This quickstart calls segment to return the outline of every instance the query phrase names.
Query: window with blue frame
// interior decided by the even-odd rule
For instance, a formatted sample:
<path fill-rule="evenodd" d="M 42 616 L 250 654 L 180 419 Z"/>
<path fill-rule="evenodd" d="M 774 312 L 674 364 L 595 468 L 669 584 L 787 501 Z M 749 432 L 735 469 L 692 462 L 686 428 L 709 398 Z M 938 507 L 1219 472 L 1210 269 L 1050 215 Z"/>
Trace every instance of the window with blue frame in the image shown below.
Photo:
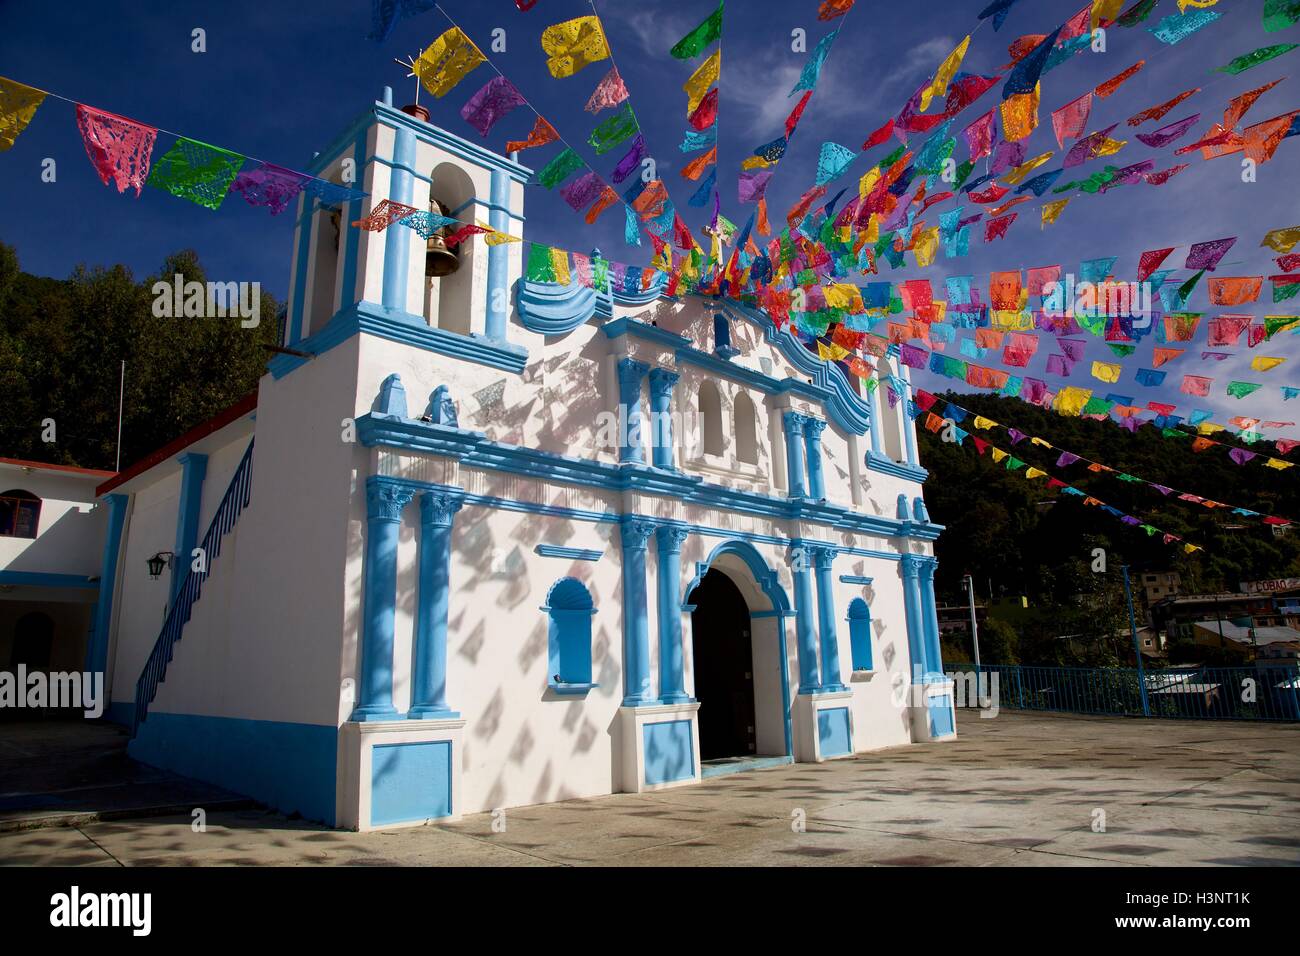
<path fill-rule="evenodd" d="M 548 686 L 558 694 L 583 695 L 596 686 L 592 681 L 592 621 L 595 611 L 591 594 L 582 583 L 571 577 L 565 577 L 556 582 L 548 592 L 546 605 L 542 609 L 548 616 Z"/>
<path fill-rule="evenodd" d="M 854 671 L 865 671 L 873 669 L 870 609 L 866 602 L 861 598 L 854 598 L 848 609 L 848 621 L 850 628 L 850 635 L 852 666 Z"/>

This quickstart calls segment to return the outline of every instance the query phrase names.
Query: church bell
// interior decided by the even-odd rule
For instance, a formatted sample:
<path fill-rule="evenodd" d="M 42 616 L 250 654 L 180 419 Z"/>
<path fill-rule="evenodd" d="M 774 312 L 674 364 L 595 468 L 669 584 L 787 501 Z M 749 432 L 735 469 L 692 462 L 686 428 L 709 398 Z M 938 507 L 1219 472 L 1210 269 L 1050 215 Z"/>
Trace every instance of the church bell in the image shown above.
<path fill-rule="evenodd" d="M 446 226 L 433 232 L 426 244 L 426 258 L 425 275 L 431 277 L 443 277 L 456 272 L 460 263 L 457 253 L 448 248 L 445 240 Z M 437 199 L 430 199 L 430 210 L 434 215 L 448 217 L 445 208 Z"/>

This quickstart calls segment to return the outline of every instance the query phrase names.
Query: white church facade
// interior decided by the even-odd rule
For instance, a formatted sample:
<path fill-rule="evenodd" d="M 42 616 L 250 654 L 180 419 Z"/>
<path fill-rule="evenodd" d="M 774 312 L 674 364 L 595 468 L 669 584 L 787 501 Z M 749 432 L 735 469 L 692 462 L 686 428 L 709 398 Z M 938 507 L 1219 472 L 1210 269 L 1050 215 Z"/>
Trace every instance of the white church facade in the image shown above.
<path fill-rule="evenodd" d="M 716 773 L 793 761 L 810 762 L 956 735 L 951 684 L 943 678 L 933 583 L 935 526 L 925 510 L 908 395 L 893 409 L 755 310 L 707 297 L 528 282 L 521 245 L 464 241 L 455 272 L 429 275 L 426 240 L 407 227 L 370 232 L 348 226 L 386 198 L 425 210 L 434 199 L 455 217 L 526 236 L 523 195 L 530 170 L 393 107 L 388 91 L 306 170 L 335 181 L 348 163 L 368 196 L 332 210 L 309 195 L 299 200 L 285 338 L 255 396 L 96 488 L 103 515 L 103 557 L 86 666 L 107 671 L 111 716 L 132 727 L 134 758 L 212 782 L 328 825 L 359 829 L 407 825 L 499 808 L 692 784 Z M 907 371 L 891 353 L 881 366 L 907 389 Z"/>

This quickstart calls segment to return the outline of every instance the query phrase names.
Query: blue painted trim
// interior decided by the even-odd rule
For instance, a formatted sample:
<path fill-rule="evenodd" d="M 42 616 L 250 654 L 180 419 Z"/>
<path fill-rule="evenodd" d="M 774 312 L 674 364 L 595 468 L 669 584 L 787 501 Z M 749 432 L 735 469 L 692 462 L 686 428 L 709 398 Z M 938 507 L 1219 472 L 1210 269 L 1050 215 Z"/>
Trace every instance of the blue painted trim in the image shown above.
<path fill-rule="evenodd" d="M 817 714 L 820 756 L 825 757 L 845 756 L 852 753 L 851 722 L 848 707 L 820 709 Z"/>
<path fill-rule="evenodd" d="M 742 317 L 761 330 L 766 341 L 774 345 L 795 368 L 813 381 L 811 386 L 804 384 L 803 388 L 828 397 L 823 399 L 828 418 L 845 432 L 861 435 L 866 433 L 870 427 L 871 411 L 869 404 L 854 390 L 838 367 L 811 354 L 794 336 L 788 328 L 778 330 L 770 318 L 760 310 L 730 302 L 721 307 L 728 315 Z"/>
<path fill-rule="evenodd" d="M 455 514 L 463 505 L 463 495 L 430 491 L 420 496 L 421 525 L 418 560 L 418 592 L 414 657 L 411 685 L 411 705 L 407 714 L 408 719 L 446 718 L 460 716 L 448 706 L 447 683 L 448 616 L 450 603 L 452 526 Z"/>
<path fill-rule="evenodd" d="M 358 254 L 361 229 L 345 226 L 361 218 L 363 199 L 359 197 L 348 203 L 347 213 L 342 224 L 347 231 L 344 249 L 344 263 L 340 303 L 345 308 L 358 300 L 356 282 L 358 266 Z M 354 150 L 354 159 L 358 176 L 363 176 L 367 131 L 361 129 L 357 135 Z"/>
<path fill-rule="evenodd" d="M 873 577 L 868 577 L 856 575 L 841 575 L 839 579 L 841 583 L 855 585 L 870 586 L 873 581 Z"/>
<path fill-rule="evenodd" d="M 494 342 L 504 342 L 507 337 L 509 269 L 509 244 L 497 244 L 488 247 L 487 294 L 485 332 L 487 338 Z M 510 197 L 510 180 L 503 170 L 493 169 L 491 173 L 490 188 L 492 206 L 489 216 L 489 226 L 501 232 L 509 232 L 508 206 Z"/>
<path fill-rule="evenodd" d="M 503 213 L 506 218 L 523 223 L 527 220 L 522 214 L 513 212 L 508 205 L 508 200 L 496 200 L 486 201 L 478 197 L 472 197 L 450 212 L 449 216 L 456 217 L 463 211 L 471 206 L 481 207 L 493 212 Z M 503 221 L 503 225 L 492 227 L 504 231 L 508 231 L 509 226 Z"/>
<path fill-rule="evenodd" d="M 356 419 L 358 441 L 365 447 L 383 446 L 459 458 L 465 465 L 618 492 L 633 490 L 671 496 L 687 502 L 743 513 L 782 519 L 823 522 L 838 529 L 886 537 L 912 537 L 930 541 L 944 529 L 938 525 L 926 525 L 856 511 L 846 506 L 780 497 L 707 483 L 701 477 L 639 464 L 613 464 L 488 441 L 482 433 L 369 413 Z M 858 548 L 840 548 L 845 553 L 897 561 L 898 554 Z M 786 543 L 789 539 L 771 537 L 773 543 Z M 733 538 L 746 536 L 722 531 Z M 751 540 L 767 540 L 761 537 L 750 536 Z"/>
<path fill-rule="evenodd" d="M 174 601 L 189 571 L 193 558 L 192 553 L 197 546 L 200 509 L 208 459 L 207 455 L 189 452 L 178 455 L 177 461 L 182 467 L 181 482 L 171 575 L 170 599 Z"/>
<path fill-rule="evenodd" d="M 288 814 L 296 813 L 329 826 L 334 826 L 337 771 L 337 730 L 335 726 L 159 712 L 154 710 L 128 745 L 128 754 L 136 760 L 244 794 Z"/>
<path fill-rule="evenodd" d="M 437 741 L 375 744 L 371 749 L 370 810 L 370 826 L 377 826 L 449 817 L 453 813 L 452 786 L 454 767 L 452 742 L 448 740 Z"/>
<path fill-rule="evenodd" d="M 817 613 L 821 669 L 820 674 L 820 692 L 841 691 L 845 689 L 841 677 L 837 624 L 834 613 L 834 590 L 832 582 L 831 565 L 836 551 L 829 549 L 821 549 L 815 562 L 814 578 L 817 594 Z M 830 552 L 830 558 L 825 557 L 826 552 Z"/>
<path fill-rule="evenodd" d="M 878 456 L 873 450 L 866 453 L 865 462 L 866 466 L 869 470 L 920 483 L 927 479 L 929 473 L 923 466 L 896 462 L 882 454 Z"/>
<path fill-rule="evenodd" d="M 408 285 L 410 266 L 410 251 L 414 233 L 405 229 L 391 228 L 385 231 L 385 240 L 382 285 L 382 304 L 386 309 L 407 312 Z M 411 205 L 414 185 L 413 177 L 402 167 L 414 167 L 416 160 L 416 138 L 409 129 L 397 128 L 394 145 L 394 162 L 400 166 L 395 168 L 391 179 L 388 198 L 394 202 Z"/>
<path fill-rule="evenodd" d="M 99 586 L 96 578 L 90 576 L 45 572 L 28 572 L 5 570 L 0 570 L 0 585 L 9 586 L 26 586 L 56 588 L 67 588 L 93 590 Z"/>
<path fill-rule="evenodd" d="M 89 673 L 102 673 L 106 670 L 109 639 L 116 579 L 125 517 L 129 496 L 122 494 L 109 494 L 102 499 L 108 509 L 107 524 L 99 584 L 99 594 L 96 605 L 92 636 L 86 651 L 85 668 Z M 5 572 L 0 572 L 1 581 Z"/>
<path fill-rule="evenodd" d="M 464 335 L 429 326 L 423 317 L 370 302 L 362 301 L 342 310 L 319 332 L 302 341 L 297 348 L 314 356 L 319 356 L 362 332 L 450 357 L 518 374 L 522 372 L 527 362 L 527 349 L 515 343 L 492 342 L 480 334 Z M 276 379 L 282 378 L 310 360 L 296 356 L 277 355 L 268 362 L 268 369 Z"/>
<path fill-rule="evenodd" d="M 292 294 L 293 307 L 290 312 L 285 335 L 285 345 L 291 347 L 303 339 L 303 327 L 304 303 L 311 243 L 311 212 L 313 199 L 303 192 L 300 199 L 300 203 L 305 212 L 300 218 L 295 228 L 298 241 L 297 255 L 294 267 L 293 296 Z"/>
<path fill-rule="evenodd" d="M 785 756 L 757 756 L 729 762 L 711 765 L 702 765 L 701 770 L 701 779 L 708 779 L 747 771 L 771 768 L 794 764 L 793 756 Z"/>
<path fill-rule="evenodd" d="M 691 340 L 686 337 L 630 317 L 624 317 L 608 323 L 601 329 L 608 338 L 613 339 L 629 334 L 670 348 L 690 346 Z"/>
<path fill-rule="evenodd" d="M 562 558 L 587 561 L 596 561 L 600 559 L 603 551 L 542 544 L 538 544 L 533 551 L 540 556 Z"/>
<path fill-rule="evenodd" d="M 380 476 L 370 476 L 366 481 L 367 520 L 363 566 L 362 620 L 361 624 L 359 694 L 351 717 L 352 721 L 383 721 L 395 719 L 398 713 L 393 705 L 393 662 L 397 580 L 397 556 L 402 509 L 414 497 L 409 491 L 385 481 Z"/>
<path fill-rule="evenodd" d="M 634 707 L 654 703 L 650 670 L 646 553 L 648 536 L 653 532 L 654 523 L 625 515 L 620 523 L 623 596 L 622 602 L 624 670 L 624 696 L 622 705 Z"/>
<path fill-rule="evenodd" d="M 609 295 L 584 286 L 575 280 L 567 285 L 530 282 L 521 279 L 516 285 L 516 310 L 522 325 L 530 331 L 545 335 L 564 335 L 598 315 L 605 320 L 613 316 L 612 300 Z"/>
<path fill-rule="evenodd" d="M 400 169 L 409 174 L 414 179 L 432 185 L 433 180 L 430 176 L 419 173 L 419 171 L 413 167 L 395 162 L 391 159 L 376 155 L 372 155 L 366 159 L 367 165 L 374 163 L 385 165 L 390 169 Z"/>
<path fill-rule="evenodd" d="M 688 719 L 643 724 L 644 777 L 646 785 L 655 785 L 695 778 L 694 751 L 692 721 Z"/>
<path fill-rule="evenodd" d="M 952 736 L 955 732 L 953 705 L 952 698 L 946 695 L 936 695 L 927 699 L 927 712 L 931 737 L 936 738 Z"/>
<path fill-rule="evenodd" d="M 433 125 L 419 120 L 404 113 L 387 103 L 377 101 L 359 115 L 315 157 L 301 170 L 310 175 L 316 175 L 331 165 L 346 148 L 358 131 L 377 123 L 410 131 L 419 141 L 433 144 L 453 155 L 488 169 L 500 168 L 506 170 L 512 178 L 521 183 L 527 183 L 533 170 Z"/>

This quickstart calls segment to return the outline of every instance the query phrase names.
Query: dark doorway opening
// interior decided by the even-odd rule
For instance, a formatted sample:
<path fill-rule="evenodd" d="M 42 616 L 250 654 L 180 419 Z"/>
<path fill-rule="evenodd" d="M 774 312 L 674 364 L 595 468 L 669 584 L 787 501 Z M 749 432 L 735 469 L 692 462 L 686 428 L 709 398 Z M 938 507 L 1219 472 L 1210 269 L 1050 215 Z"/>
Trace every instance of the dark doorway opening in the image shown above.
<path fill-rule="evenodd" d="M 754 680 L 750 617 L 746 601 L 731 579 L 721 571 L 710 569 L 688 597 L 688 603 L 695 607 L 692 617 L 692 640 L 696 697 L 700 702 L 698 717 L 701 761 L 756 753 Z"/>

